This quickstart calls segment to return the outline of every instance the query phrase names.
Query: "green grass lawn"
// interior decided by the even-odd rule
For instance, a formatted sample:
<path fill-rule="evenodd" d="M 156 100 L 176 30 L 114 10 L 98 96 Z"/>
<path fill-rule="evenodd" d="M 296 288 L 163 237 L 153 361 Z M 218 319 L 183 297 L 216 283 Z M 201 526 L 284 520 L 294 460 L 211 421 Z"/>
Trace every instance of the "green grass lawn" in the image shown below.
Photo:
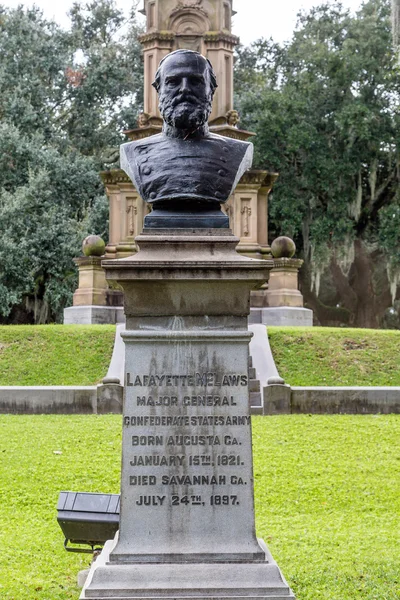
<path fill-rule="evenodd" d="M 269 327 L 268 331 L 272 352 L 280 375 L 292 386 L 400 386 L 400 331 L 313 327 L 309 328 L 287 327 Z"/>
<path fill-rule="evenodd" d="M 296 328 L 272 327 L 268 329 L 273 354 L 280 374 L 291 386 L 342 385 L 371 386 L 400 386 L 400 331 L 329 328 Z M 113 347 L 115 331 L 115 326 L 76 326 L 51 325 L 47 326 L 0 326 L 0 385 L 93 385 L 101 381 L 108 369 Z"/>
<path fill-rule="evenodd" d="M 399 600 L 400 593 L 400 416 L 302 416 L 259 417 L 253 418 L 257 534 L 265 539 L 299 600 Z M 59 490 L 119 492 L 121 416 L 18 416 L 0 415 L 0 600 L 77 600 L 76 573 L 87 565 L 88 556 L 69 554 L 63 548 L 63 537 L 56 520 L 56 506 Z"/>
<path fill-rule="evenodd" d="M 111 358 L 115 334 L 115 326 L 96 326 L 47 325 L 43 326 L 0 326 L 0 385 L 5 386 L 72 385 L 93 385 L 100 382 L 107 372 Z"/>

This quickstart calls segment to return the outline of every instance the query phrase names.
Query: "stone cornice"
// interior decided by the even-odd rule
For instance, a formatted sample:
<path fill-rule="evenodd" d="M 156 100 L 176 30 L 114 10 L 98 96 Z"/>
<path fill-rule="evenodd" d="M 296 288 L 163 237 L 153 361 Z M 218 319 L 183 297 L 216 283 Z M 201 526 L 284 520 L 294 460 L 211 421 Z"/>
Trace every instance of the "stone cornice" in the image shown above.
<path fill-rule="evenodd" d="M 232 34 L 220 31 L 205 32 L 203 39 L 206 44 L 217 43 L 223 42 L 233 47 L 239 44 L 240 42 L 239 38 Z M 156 41 L 164 41 L 173 42 L 176 36 L 174 32 L 166 30 L 162 31 L 155 30 L 157 31 L 148 32 L 138 36 L 138 39 L 141 44 L 145 44 Z M 197 37 L 202 37 L 199 33 Z"/>
<path fill-rule="evenodd" d="M 171 31 L 154 31 L 152 32 L 145 33 L 137 37 L 139 41 L 142 45 L 143 44 L 154 41 L 173 41 L 175 38 L 175 33 Z"/>
<path fill-rule="evenodd" d="M 240 42 L 240 38 L 232 34 L 221 31 L 209 31 L 204 34 L 204 40 L 206 44 L 209 43 L 224 42 L 234 46 L 238 45 Z"/>
<path fill-rule="evenodd" d="M 255 136 L 256 134 L 245 130 L 241 130 L 235 127 L 231 126 L 226 123 L 222 125 L 210 125 L 210 132 L 226 137 L 240 140 L 245 141 L 251 137 Z"/>
<path fill-rule="evenodd" d="M 73 262 L 79 267 L 89 266 L 96 267 L 100 269 L 101 269 L 101 261 L 103 260 L 104 256 L 104 255 L 100 257 L 98 256 L 82 256 L 74 258 L 73 257 Z"/>
<path fill-rule="evenodd" d="M 299 270 L 303 264 L 305 262 L 301 259 L 291 258 L 284 257 L 280 257 L 282 258 L 273 258 L 274 266 L 274 270 L 277 269 L 288 269 L 286 270 L 292 269 Z"/>
<path fill-rule="evenodd" d="M 257 170 L 253 169 L 246 172 L 245 173 L 240 180 L 238 185 L 258 185 L 261 187 L 266 187 L 270 189 L 273 185 L 277 178 L 278 178 L 279 174 L 266 171 L 262 170 Z"/>
<path fill-rule="evenodd" d="M 271 189 L 279 177 L 279 173 L 269 172 L 268 172 L 263 185 Z"/>
<path fill-rule="evenodd" d="M 205 32 L 203 39 L 206 44 L 219 43 L 225 43 L 233 47 L 240 43 L 240 39 L 236 36 L 232 34 L 220 31 Z M 149 42 L 160 41 L 166 41 L 170 42 L 174 41 L 176 35 L 174 32 L 166 30 L 162 31 L 156 31 L 148 32 L 138 36 L 138 39 L 141 44 L 148 44 Z M 198 37 L 202 37 L 199 33 Z"/>
<path fill-rule="evenodd" d="M 131 181 L 127 174 L 123 170 L 119 169 L 112 169 L 114 170 L 100 172 L 100 176 L 105 186 L 106 185 L 115 185 L 127 183 L 131 183 Z"/>
<path fill-rule="evenodd" d="M 142 139 L 158 134 L 162 131 L 162 126 L 152 125 L 152 124 L 145 127 L 122 131 L 130 140 L 134 141 Z"/>

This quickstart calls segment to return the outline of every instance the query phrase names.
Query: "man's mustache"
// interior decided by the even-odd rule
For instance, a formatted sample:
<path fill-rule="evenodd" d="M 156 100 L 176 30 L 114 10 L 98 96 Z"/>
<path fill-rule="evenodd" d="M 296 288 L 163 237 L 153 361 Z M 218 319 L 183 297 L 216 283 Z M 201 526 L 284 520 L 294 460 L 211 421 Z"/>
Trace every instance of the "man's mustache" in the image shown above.
<path fill-rule="evenodd" d="M 190 103 L 196 105 L 201 104 L 201 101 L 195 96 L 191 94 L 188 94 L 184 93 L 186 94 L 181 94 L 172 99 L 170 106 L 174 107 L 179 104 L 185 102 Z"/>

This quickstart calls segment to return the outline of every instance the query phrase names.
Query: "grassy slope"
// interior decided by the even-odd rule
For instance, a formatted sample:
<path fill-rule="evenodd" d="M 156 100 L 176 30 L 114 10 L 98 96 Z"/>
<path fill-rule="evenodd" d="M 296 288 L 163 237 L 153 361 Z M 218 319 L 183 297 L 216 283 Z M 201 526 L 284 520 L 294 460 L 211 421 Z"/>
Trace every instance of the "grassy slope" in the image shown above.
<path fill-rule="evenodd" d="M 280 374 L 291 386 L 400 386 L 400 331 L 329 328 L 309 328 L 269 327 L 268 331 L 273 355 Z"/>
<path fill-rule="evenodd" d="M 106 375 L 111 357 L 115 334 L 115 326 L 74 326 L 53 325 L 49 326 L 0 326 L 0 385 L 27 386 L 32 385 L 92 385 L 98 383 Z"/>
<path fill-rule="evenodd" d="M 400 416 L 285 416 L 254 419 L 255 474 L 257 533 L 266 540 L 299 600 L 397 600 L 400 596 L 400 541 L 399 537 L 400 491 Z M 60 489 L 117 492 L 119 484 L 121 416 L 10 416 L 0 415 L 0 600 L 75 600 L 79 596 L 75 581 L 77 571 L 87 565 L 88 556 L 69 554 L 63 548 L 63 537 L 56 521 L 56 503 Z"/>
<path fill-rule="evenodd" d="M 273 354 L 280 373 L 290 385 L 335 385 L 400 386 L 400 331 L 392 331 L 320 328 L 271 328 L 269 334 Z M 99 382 L 106 373 L 111 356 L 115 331 L 115 326 L 0 326 L 0 385 L 91 385 Z"/>

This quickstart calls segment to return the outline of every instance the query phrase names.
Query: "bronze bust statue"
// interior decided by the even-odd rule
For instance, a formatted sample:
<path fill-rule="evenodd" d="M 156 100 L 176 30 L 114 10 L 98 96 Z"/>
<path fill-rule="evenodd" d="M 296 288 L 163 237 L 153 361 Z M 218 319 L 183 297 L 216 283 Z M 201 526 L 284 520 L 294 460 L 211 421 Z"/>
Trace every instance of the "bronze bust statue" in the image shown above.
<path fill-rule="evenodd" d="M 208 123 L 214 92 L 217 86 L 216 78 L 210 62 L 199 53 L 188 50 L 178 50 L 169 54 L 160 62 L 153 85 L 159 93 L 159 108 L 164 121 L 162 133 L 142 140 L 121 145 L 121 166 L 130 177 L 144 200 L 152 204 L 153 211 L 145 219 L 145 227 L 229 227 L 228 217 L 221 212 L 220 205 L 227 201 L 244 172 L 252 165 L 253 147 L 251 143 L 236 140 L 209 133 Z"/>

